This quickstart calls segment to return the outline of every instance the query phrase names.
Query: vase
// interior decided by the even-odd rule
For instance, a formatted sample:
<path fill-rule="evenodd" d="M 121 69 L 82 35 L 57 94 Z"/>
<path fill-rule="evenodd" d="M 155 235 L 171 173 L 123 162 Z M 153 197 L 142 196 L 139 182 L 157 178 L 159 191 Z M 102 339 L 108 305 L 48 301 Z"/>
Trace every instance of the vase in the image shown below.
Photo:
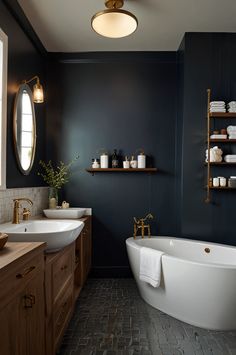
<path fill-rule="evenodd" d="M 57 208 L 58 204 L 58 189 L 54 187 L 49 187 L 49 209 L 53 209 Z"/>

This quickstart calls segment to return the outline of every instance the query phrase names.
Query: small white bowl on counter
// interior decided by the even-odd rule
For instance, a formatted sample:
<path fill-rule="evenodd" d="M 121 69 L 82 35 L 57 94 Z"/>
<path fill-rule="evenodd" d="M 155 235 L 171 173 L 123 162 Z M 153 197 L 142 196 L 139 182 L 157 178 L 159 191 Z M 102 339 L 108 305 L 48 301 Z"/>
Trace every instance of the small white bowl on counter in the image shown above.
<path fill-rule="evenodd" d="M 80 218 L 85 215 L 86 211 L 86 208 L 58 208 L 56 209 L 47 209 L 43 210 L 44 213 L 47 218 L 56 219 L 76 219 Z"/>

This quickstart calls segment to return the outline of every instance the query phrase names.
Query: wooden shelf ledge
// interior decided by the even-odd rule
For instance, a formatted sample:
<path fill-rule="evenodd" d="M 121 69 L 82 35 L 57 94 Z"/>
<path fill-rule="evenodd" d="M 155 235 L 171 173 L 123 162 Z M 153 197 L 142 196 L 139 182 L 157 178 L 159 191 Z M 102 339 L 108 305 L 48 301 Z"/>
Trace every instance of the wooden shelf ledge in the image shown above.
<path fill-rule="evenodd" d="M 222 143 L 236 143 L 236 139 L 212 139 L 211 137 L 210 142 L 213 143 L 217 142 Z"/>
<path fill-rule="evenodd" d="M 96 173 L 115 172 L 119 172 L 130 173 L 139 172 L 153 173 L 157 172 L 157 168 L 147 168 L 143 169 L 139 168 L 131 168 L 127 169 L 123 168 L 100 168 L 96 169 L 88 168 L 90 169 L 86 169 L 86 171 L 93 174 Z"/>
<path fill-rule="evenodd" d="M 225 113 L 217 112 L 213 112 L 208 115 L 212 118 L 236 118 L 236 113 L 227 112 Z"/>
<path fill-rule="evenodd" d="M 213 166 L 229 166 L 236 165 L 236 162 L 211 162 L 210 165 Z M 205 162 L 205 165 L 207 165 L 209 164 Z"/>
<path fill-rule="evenodd" d="M 231 187 L 227 186 L 223 187 L 221 186 L 217 187 L 212 186 L 208 187 L 212 190 L 235 190 L 236 188 L 236 187 Z"/>

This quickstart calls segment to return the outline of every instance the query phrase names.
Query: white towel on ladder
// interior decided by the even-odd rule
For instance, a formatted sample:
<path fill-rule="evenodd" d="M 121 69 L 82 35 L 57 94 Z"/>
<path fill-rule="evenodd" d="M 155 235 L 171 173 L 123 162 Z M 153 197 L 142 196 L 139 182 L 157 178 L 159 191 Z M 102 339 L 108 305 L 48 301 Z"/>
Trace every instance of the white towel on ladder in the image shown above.
<path fill-rule="evenodd" d="M 141 247 L 140 252 L 140 274 L 139 276 L 140 280 L 144 281 L 150 284 L 154 287 L 159 287 L 161 279 L 161 270 L 162 256 L 164 253 L 158 250 L 153 249 L 145 247 Z"/>

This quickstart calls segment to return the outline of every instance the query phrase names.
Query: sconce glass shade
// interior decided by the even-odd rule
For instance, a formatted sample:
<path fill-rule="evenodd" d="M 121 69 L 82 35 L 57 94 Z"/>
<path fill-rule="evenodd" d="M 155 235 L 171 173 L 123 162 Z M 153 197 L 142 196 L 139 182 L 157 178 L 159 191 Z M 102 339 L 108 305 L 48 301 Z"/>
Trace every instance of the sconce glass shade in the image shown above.
<path fill-rule="evenodd" d="M 125 10 L 114 8 L 110 9 L 107 9 L 103 11 L 97 13 L 92 17 L 91 24 L 94 31 L 101 35 L 105 37 L 114 38 L 120 38 L 125 37 L 135 32 L 138 26 L 138 22 L 136 17 L 131 13 Z"/>
<path fill-rule="evenodd" d="M 44 94 L 42 85 L 41 85 L 38 80 L 37 82 L 33 87 L 33 101 L 36 103 L 43 103 L 44 101 Z"/>

